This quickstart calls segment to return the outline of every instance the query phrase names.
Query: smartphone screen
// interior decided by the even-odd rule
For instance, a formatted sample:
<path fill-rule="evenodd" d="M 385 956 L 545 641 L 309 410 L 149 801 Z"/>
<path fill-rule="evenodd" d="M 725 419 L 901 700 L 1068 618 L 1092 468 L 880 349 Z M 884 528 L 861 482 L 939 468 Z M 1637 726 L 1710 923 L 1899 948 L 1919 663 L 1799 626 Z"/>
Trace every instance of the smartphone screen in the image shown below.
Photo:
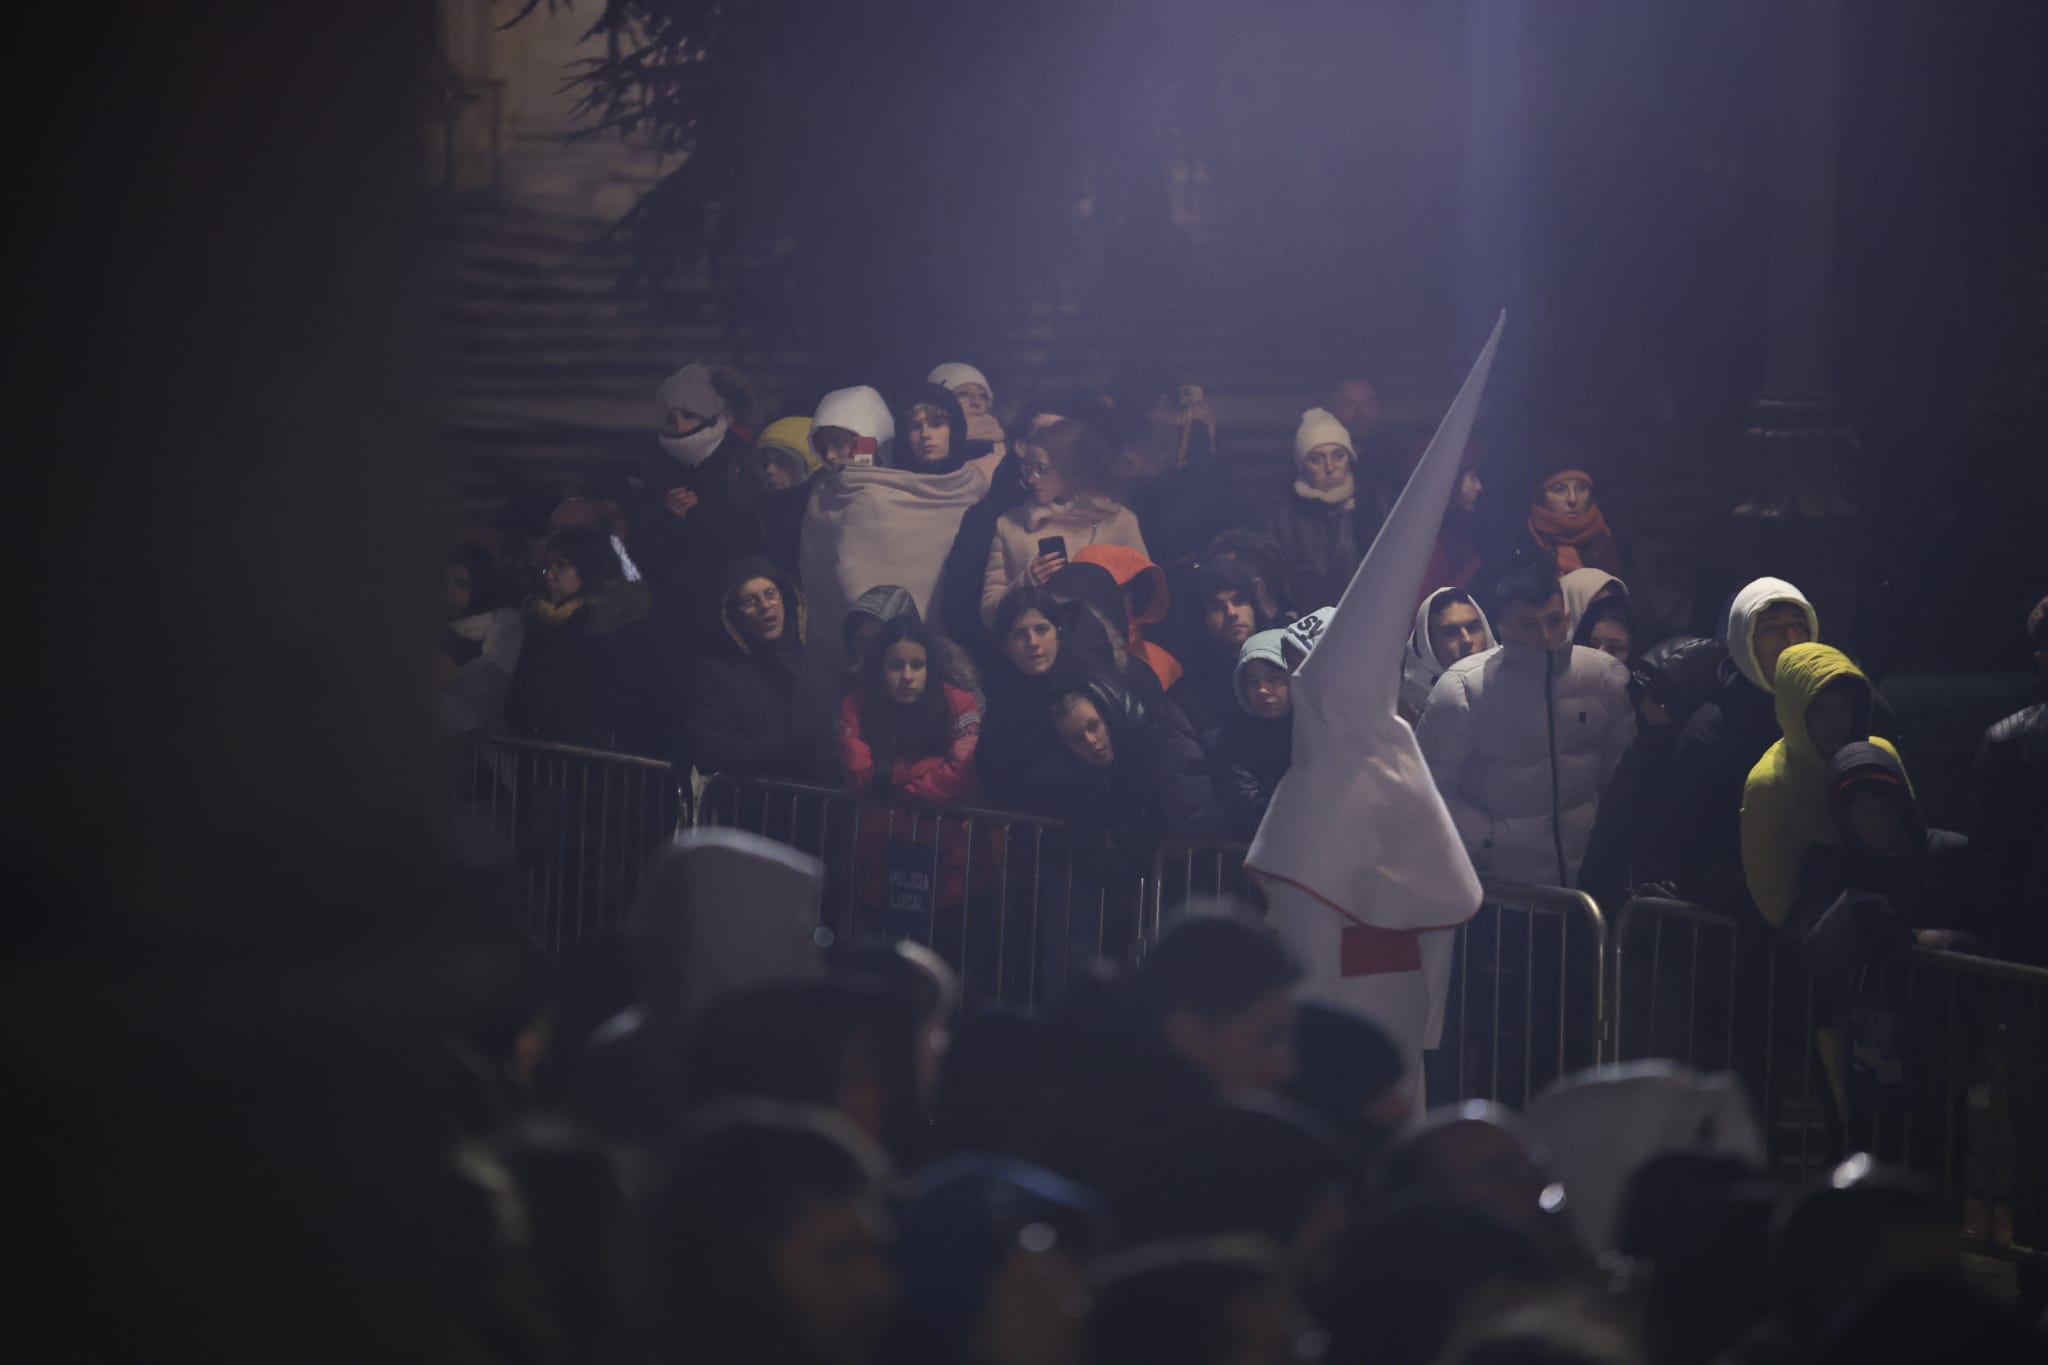
<path fill-rule="evenodd" d="M 1040 556 L 1056 555 L 1064 559 L 1067 555 L 1066 543 L 1063 536 L 1051 536 L 1042 538 L 1038 541 L 1038 552 Z"/>

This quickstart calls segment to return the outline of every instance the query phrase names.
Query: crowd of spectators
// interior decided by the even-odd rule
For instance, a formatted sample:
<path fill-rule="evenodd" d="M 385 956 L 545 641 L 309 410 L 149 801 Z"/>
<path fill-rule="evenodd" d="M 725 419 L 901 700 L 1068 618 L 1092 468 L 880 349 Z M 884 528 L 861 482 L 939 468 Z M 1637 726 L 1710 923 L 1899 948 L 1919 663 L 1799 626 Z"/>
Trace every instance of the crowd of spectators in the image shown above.
<path fill-rule="evenodd" d="M 1656 1062 L 1564 1077 L 1518 1114 L 1481 1102 L 1421 1113 L 1411 1055 L 1366 1015 L 1299 997 L 1303 971 L 1271 928 L 1234 902 L 1187 906 L 1130 971 L 1090 961 L 1092 943 L 1049 944 L 1077 967 L 1034 1015 L 964 999 L 944 957 L 890 932 L 884 857 L 856 860 L 854 942 L 819 930 L 826 869 L 790 846 L 706 826 L 667 846 L 645 877 L 628 938 L 591 940 L 547 968 L 518 1027 L 458 1044 L 477 1089 L 450 1198 L 470 1236 L 449 1324 L 458 1357 L 515 1361 L 1266 1365 L 1270 1363 L 2038 1361 L 2041 1339 L 1960 1277 L 1959 1228 L 1914 1176 L 1853 1155 L 1819 1181 L 1773 1179 L 1757 1123 L 1733 1080 Z M 691 364 L 661 384 L 649 450 L 494 549 L 465 543 L 447 562 L 446 727 L 652 755 L 703 774 L 824 784 L 860 797 L 854 840 L 925 848 L 937 915 L 957 914 L 988 856 L 969 824 L 913 818 L 963 804 L 1047 819 L 1088 844 L 1063 893 L 1141 874 L 1160 839 L 1247 841 L 1294 762 L 1294 681 L 1403 488 L 1414 455 L 1383 433 L 1371 383 L 1346 377 L 1302 416 L 1278 510 L 1247 514 L 1225 476 L 1207 396 L 1190 384 L 1057 396 L 1001 411 L 981 370 L 942 364 L 895 409 L 872 387 L 835 390 L 803 415 L 767 422 L 743 375 Z M 1588 889 L 1604 900 L 1659 887 L 1790 936 L 1818 979 L 1911 943 L 2042 960 L 2048 747 L 2039 703 L 1990 730 L 1973 778 L 1983 817 L 1975 840 L 1925 826 L 1886 703 L 1793 583 L 1763 576 L 1733 595 L 1719 639 L 1661 638 L 1630 597 L 1624 554 L 1579 452 L 1549 449 L 1486 478 L 1468 450 L 1400 656 L 1384 661 L 1432 778 L 1482 876 Z M 1477 530 L 1489 480 L 1527 502 L 1506 545 Z M 2036 666 L 2048 680 L 2048 601 L 2025 623 Z"/>
<path fill-rule="evenodd" d="M 1348 375 L 1301 415 L 1280 506 L 1264 514 L 1245 507 L 1217 450 L 1215 416 L 1201 387 L 1172 381 L 1057 395 L 1003 408 L 982 370 L 948 362 L 891 404 L 869 386 L 834 390 L 805 415 L 770 420 L 744 374 L 688 364 L 659 385 L 647 449 L 547 511 L 545 524 L 456 549 L 447 563 L 444 719 L 454 732 L 521 736 L 658 757 L 701 774 L 823 782 L 891 807 L 971 802 L 1106 832 L 1127 851 L 1159 841 L 1248 841 L 1290 763 L 1287 676 L 1313 646 L 1312 624 L 1340 600 L 1404 483 L 1415 454 L 1384 432 L 1373 384 Z M 1883 694 L 1825 636 L 1814 606 L 1794 583 L 1760 576 L 1733 595 L 1717 638 L 1659 637 L 1626 584 L 1626 557 L 1581 450 L 1543 445 L 1487 475 L 1475 442 L 1443 518 L 1399 671 L 1401 706 L 1481 876 L 1589 889 L 1605 904 L 1648 886 L 1803 937 L 1844 894 L 1862 898 L 1864 921 L 1982 951 L 2042 961 L 2047 769 L 2039 704 L 1992 729 L 1976 769 L 1977 839 L 1943 835 L 1945 896 L 1889 896 L 1852 850 L 1859 836 L 1841 754 L 1873 746 L 1893 775 L 1898 824 L 1918 826 L 1909 762 Z M 1481 498 L 1517 498 L 1506 538 L 1482 535 Z M 2048 678 L 2042 609 L 2025 624 L 2037 668 Z"/>
<path fill-rule="evenodd" d="M 1916 1178 L 1856 1154 L 1809 1182 L 1772 1176 L 1755 1116 L 1731 1079 L 1650 1062 L 1565 1076 L 1518 1113 L 1477 1101 L 1419 1113 L 1401 1048 L 1365 1015 L 1294 998 L 1301 972 L 1269 927 L 1227 901 L 1189 906 L 1135 971 L 1094 970 L 1036 1016 L 962 1007 L 954 974 L 915 943 L 820 943 L 813 929 L 824 871 L 806 855 L 741 831 L 694 830 L 661 856 L 625 955 L 578 953 L 559 964 L 517 1028 L 456 1044 L 474 1099 L 447 1176 L 457 1293 L 447 1303 L 448 1358 L 500 1361 L 1073 1365 L 1504 1362 L 1670 1365 L 2043 1360 L 2042 1340 L 1964 1273 L 1960 1228 Z M 906 781 L 949 764 L 946 719 L 972 703 L 951 688 L 922 744 L 941 751 L 894 761 Z M 884 631 L 884 694 L 912 672 L 923 627 L 901 617 Z"/>

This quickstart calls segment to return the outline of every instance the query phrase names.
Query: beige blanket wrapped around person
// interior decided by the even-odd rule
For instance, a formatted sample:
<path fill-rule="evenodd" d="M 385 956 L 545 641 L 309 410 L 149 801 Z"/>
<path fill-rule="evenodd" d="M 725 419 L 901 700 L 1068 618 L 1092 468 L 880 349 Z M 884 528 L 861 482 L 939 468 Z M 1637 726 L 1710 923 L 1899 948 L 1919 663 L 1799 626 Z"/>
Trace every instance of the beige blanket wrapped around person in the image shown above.
<path fill-rule="evenodd" d="M 805 652 L 802 681 L 806 713 L 826 734 L 846 666 L 841 625 L 857 599 L 874 586 L 892 584 L 908 589 L 923 621 L 934 622 L 941 568 L 954 542 L 964 513 L 989 493 L 988 479 L 973 466 L 937 475 L 877 466 L 852 466 L 817 476 L 801 526 L 800 569 L 812 626 Z"/>

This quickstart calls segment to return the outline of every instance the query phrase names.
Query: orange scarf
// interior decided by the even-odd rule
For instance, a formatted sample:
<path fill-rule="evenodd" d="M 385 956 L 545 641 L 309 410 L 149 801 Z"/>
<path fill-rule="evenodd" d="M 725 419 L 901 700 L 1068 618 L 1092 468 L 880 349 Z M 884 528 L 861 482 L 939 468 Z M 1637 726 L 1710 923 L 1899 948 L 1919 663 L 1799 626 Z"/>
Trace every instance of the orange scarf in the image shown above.
<path fill-rule="evenodd" d="M 1614 538 L 1597 503 L 1576 514 L 1559 514 L 1537 501 L 1530 506 L 1527 524 L 1535 542 L 1554 557 L 1559 575 L 1584 567 L 1598 568 L 1618 575 L 1620 571 L 1618 551 Z"/>

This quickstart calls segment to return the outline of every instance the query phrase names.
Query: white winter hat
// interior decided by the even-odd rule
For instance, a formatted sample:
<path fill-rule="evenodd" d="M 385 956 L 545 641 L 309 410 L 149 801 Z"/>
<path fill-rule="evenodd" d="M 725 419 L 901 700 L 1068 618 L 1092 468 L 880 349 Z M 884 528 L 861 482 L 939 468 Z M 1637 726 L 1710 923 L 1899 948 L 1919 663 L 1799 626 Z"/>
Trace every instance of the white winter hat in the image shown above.
<path fill-rule="evenodd" d="M 1342 423 L 1331 413 L 1319 406 L 1304 412 L 1295 436 L 1294 455 L 1297 466 L 1301 466 L 1309 452 L 1323 445 L 1337 445 L 1354 454 L 1355 449 L 1351 435 Z"/>
<path fill-rule="evenodd" d="M 702 363 L 690 363 L 667 377 L 657 388 L 656 396 L 665 416 L 667 410 L 680 409 L 707 420 L 715 419 L 726 411 L 727 404 L 714 385 L 710 368 Z"/>
<path fill-rule="evenodd" d="M 868 386 L 856 386 L 832 391 L 824 396 L 813 415 L 812 432 L 814 437 L 819 428 L 831 426 L 853 431 L 856 436 L 874 439 L 879 446 L 888 446 L 895 434 L 894 422 L 886 402 L 878 391 Z"/>
<path fill-rule="evenodd" d="M 961 362 L 950 362 L 936 366 L 927 377 L 927 382 L 938 384 L 953 392 L 968 384 L 978 385 L 988 394 L 990 402 L 994 401 L 993 389 L 986 377 L 977 367 Z"/>

